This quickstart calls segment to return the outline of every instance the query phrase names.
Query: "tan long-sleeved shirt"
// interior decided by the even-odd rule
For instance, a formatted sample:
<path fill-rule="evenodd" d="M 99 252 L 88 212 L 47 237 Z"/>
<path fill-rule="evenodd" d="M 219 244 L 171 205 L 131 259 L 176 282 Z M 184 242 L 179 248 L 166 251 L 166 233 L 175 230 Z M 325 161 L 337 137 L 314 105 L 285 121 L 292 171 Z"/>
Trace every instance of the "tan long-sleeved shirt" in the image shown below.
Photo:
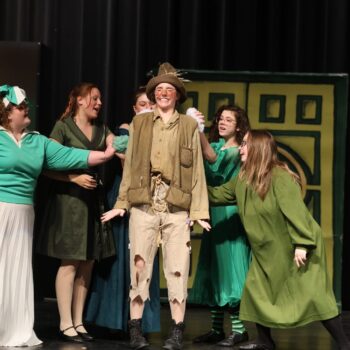
<path fill-rule="evenodd" d="M 176 110 L 168 122 L 164 123 L 158 111 L 155 109 L 153 119 L 154 123 L 153 130 L 153 135 L 151 151 L 151 172 L 158 172 L 162 174 L 162 178 L 171 182 L 173 176 L 176 151 L 178 147 L 177 142 L 177 136 L 179 124 L 179 114 Z M 191 146 L 193 154 L 192 198 L 190 209 L 190 220 L 209 219 L 208 200 L 202 154 L 198 130 L 195 130 L 193 137 Z M 127 192 L 130 186 L 131 157 L 133 152 L 133 124 L 131 123 L 129 131 L 130 135 L 123 172 L 123 176 L 115 208 L 129 209 L 129 205 L 127 198 Z"/>

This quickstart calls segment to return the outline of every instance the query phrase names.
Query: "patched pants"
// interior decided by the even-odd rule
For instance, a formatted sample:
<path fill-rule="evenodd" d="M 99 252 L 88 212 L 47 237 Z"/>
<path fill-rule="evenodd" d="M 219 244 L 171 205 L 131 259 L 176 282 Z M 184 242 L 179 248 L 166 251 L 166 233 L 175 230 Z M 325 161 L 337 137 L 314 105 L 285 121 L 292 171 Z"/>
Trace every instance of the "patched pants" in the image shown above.
<path fill-rule="evenodd" d="M 130 270 L 131 276 L 130 299 L 133 300 L 140 295 L 143 301 L 149 299 L 149 287 L 152 276 L 153 266 L 154 260 L 160 241 L 162 245 L 163 263 L 163 267 L 168 289 L 168 297 L 170 301 L 174 301 L 183 302 L 187 297 L 187 284 L 189 271 L 190 255 L 190 228 L 189 224 L 188 213 L 182 210 L 169 208 L 165 211 L 157 211 L 149 205 L 141 205 L 143 206 L 132 207 L 130 213 L 129 229 L 130 251 Z M 142 271 L 138 273 L 135 263 L 140 258 L 145 262 L 145 266 Z"/>

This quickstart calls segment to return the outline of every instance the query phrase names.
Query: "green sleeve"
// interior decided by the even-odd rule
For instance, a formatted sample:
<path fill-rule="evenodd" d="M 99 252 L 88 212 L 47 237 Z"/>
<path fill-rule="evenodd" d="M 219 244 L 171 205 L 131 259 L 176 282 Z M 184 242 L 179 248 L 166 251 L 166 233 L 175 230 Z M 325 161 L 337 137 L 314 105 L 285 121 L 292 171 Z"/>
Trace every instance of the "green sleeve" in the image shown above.
<path fill-rule="evenodd" d="M 66 133 L 64 129 L 64 123 L 61 121 L 57 121 L 53 129 L 50 134 L 50 138 L 54 139 L 60 143 L 60 144 L 64 144 L 64 136 Z"/>
<path fill-rule="evenodd" d="M 88 150 L 77 149 L 77 148 L 63 146 L 57 142 L 50 140 L 46 138 L 45 151 L 45 155 L 44 168 L 56 170 L 82 169 L 88 168 L 88 158 L 90 151 Z"/>
<path fill-rule="evenodd" d="M 112 132 L 106 124 L 105 129 L 106 127 L 106 136 L 110 136 L 108 135 L 113 134 Z"/>
<path fill-rule="evenodd" d="M 320 229 L 303 201 L 300 187 L 286 170 L 281 170 L 273 177 L 273 188 L 277 202 L 286 220 L 288 231 L 294 245 L 298 247 L 304 247 L 308 249 L 314 249 L 316 246 L 317 233 Z"/>
<path fill-rule="evenodd" d="M 121 136 L 116 136 L 113 141 L 113 148 L 115 148 L 116 152 L 121 153 L 125 153 L 128 145 L 129 135 L 119 135 Z"/>
<path fill-rule="evenodd" d="M 233 179 L 220 186 L 214 187 L 208 186 L 208 192 L 209 200 L 210 204 L 218 205 L 235 204 L 236 202 L 235 189 L 237 181 L 237 177 Z"/>

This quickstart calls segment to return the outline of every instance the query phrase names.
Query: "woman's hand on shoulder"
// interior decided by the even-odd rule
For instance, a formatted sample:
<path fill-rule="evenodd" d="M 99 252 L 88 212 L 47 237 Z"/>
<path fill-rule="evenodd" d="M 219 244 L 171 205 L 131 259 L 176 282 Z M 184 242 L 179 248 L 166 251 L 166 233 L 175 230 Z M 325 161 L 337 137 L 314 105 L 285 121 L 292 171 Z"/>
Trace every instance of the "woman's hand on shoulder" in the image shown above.
<path fill-rule="evenodd" d="M 101 218 L 101 222 L 106 222 L 112 219 L 113 218 L 118 216 L 123 217 L 125 214 L 126 210 L 124 209 L 118 209 L 114 208 L 102 214 Z"/>
<path fill-rule="evenodd" d="M 205 116 L 199 111 L 196 108 L 192 107 L 187 109 L 186 114 L 187 115 L 191 117 L 195 120 L 197 121 L 198 129 L 200 133 L 203 133 L 205 128 Z"/>
<path fill-rule="evenodd" d="M 105 159 L 106 161 L 112 158 L 113 157 L 114 157 L 116 149 L 115 151 L 115 149 L 111 143 L 108 143 L 106 148 L 104 152 Z"/>

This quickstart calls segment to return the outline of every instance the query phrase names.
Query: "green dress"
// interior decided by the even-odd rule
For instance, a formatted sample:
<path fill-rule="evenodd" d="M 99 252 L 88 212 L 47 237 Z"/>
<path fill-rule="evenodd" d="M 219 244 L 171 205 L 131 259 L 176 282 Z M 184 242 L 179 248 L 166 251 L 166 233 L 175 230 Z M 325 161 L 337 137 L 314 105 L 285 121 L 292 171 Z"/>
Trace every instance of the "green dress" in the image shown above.
<path fill-rule="evenodd" d="M 110 225 L 102 224 L 100 220 L 101 214 L 105 211 L 104 204 L 105 200 L 102 185 L 100 181 L 100 169 L 97 167 L 76 173 L 87 173 L 95 177 L 99 184 L 95 190 L 87 190 L 75 184 L 61 181 L 53 181 L 52 192 L 48 194 L 47 204 L 38 238 L 36 251 L 41 254 L 61 259 L 84 260 L 99 259 L 115 255 L 115 247 Z M 106 137 L 110 132 L 108 128 L 101 123 L 96 123 L 93 128 L 92 141 L 88 140 L 72 119 L 72 116 L 63 120 L 57 121 L 51 133 L 50 137 L 56 140 L 63 145 L 82 149 L 97 150 L 104 150 L 106 146 Z"/>
<path fill-rule="evenodd" d="M 189 295 L 189 302 L 192 303 L 213 306 L 226 306 L 234 307 L 239 304 L 247 272 L 249 267 L 250 255 L 250 250 L 246 235 L 238 214 L 238 210 L 236 205 L 224 205 L 222 206 L 210 206 L 210 213 L 212 228 L 210 232 L 205 231 L 202 236 L 201 245 L 196 274 L 194 282 Z M 217 155 L 217 160 L 213 163 L 205 162 L 205 172 L 208 185 L 213 186 L 218 186 L 225 183 L 238 174 L 240 162 L 238 147 L 231 147 L 226 149 L 222 149 L 225 143 L 224 138 L 218 141 L 210 144 Z"/>
<path fill-rule="evenodd" d="M 241 301 L 240 312 L 240 319 L 258 323 L 268 327 L 285 328 L 301 326 L 316 320 L 326 320 L 334 317 L 339 314 L 332 288 L 327 272 L 325 249 L 321 230 L 303 202 L 299 185 L 292 178 L 288 172 L 280 168 L 273 169 L 272 185 L 263 201 L 244 180 L 236 178 L 222 186 L 208 189 L 210 201 L 214 203 L 229 203 L 236 199 L 239 209 L 239 213 L 250 243 L 252 251 L 252 259 Z M 308 259 L 306 265 L 298 269 L 293 260 L 295 247 L 305 247 L 308 252 Z"/>

